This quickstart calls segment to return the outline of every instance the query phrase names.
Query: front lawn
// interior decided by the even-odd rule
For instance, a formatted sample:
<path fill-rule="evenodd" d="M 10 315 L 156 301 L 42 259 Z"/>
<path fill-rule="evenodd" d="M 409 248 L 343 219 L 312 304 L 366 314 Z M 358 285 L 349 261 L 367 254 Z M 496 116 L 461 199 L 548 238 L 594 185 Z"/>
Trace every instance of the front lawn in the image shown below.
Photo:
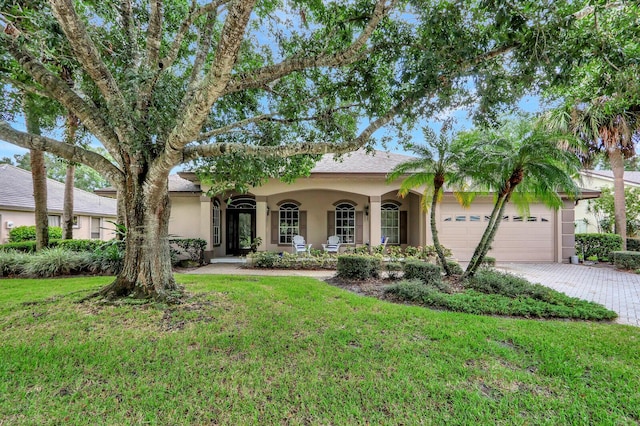
<path fill-rule="evenodd" d="M 181 275 L 177 277 L 194 296 L 186 304 L 175 307 L 130 303 L 117 306 L 76 302 L 108 281 L 109 277 L 38 280 L 0 280 L 0 424 L 367 424 L 635 424 L 640 422 L 640 328 L 608 324 L 520 320 L 435 311 L 419 307 L 397 305 L 353 294 L 310 278 L 214 276 Z"/>

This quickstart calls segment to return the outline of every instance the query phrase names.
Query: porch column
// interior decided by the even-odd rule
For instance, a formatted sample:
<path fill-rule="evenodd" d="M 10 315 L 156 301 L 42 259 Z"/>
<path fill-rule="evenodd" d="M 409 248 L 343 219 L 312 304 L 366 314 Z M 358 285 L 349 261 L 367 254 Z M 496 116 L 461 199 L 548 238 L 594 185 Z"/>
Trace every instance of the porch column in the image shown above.
<path fill-rule="evenodd" d="M 267 219 L 268 221 L 267 212 L 267 196 L 255 196 L 256 204 L 256 238 L 261 238 L 262 242 L 258 248 L 258 250 L 265 250 L 267 242 Z"/>
<path fill-rule="evenodd" d="M 369 229 L 370 242 L 370 246 L 372 248 L 381 244 L 381 196 L 370 196 L 369 199 L 369 217 L 368 215 L 370 230 Z"/>
<path fill-rule="evenodd" d="M 574 202 L 569 200 L 565 200 L 562 208 L 557 212 L 560 245 L 559 246 L 557 263 L 568 263 L 571 256 L 575 255 L 575 226 L 574 222 L 575 218 Z"/>
<path fill-rule="evenodd" d="M 204 239 L 207 243 L 206 248 L 207 252 L 213 250 L 212 231 L 213 211 L 212 207 L 212 202 L 211 198 L 201 194 L 200 199 L 200 227 L 199 238 Z"/>

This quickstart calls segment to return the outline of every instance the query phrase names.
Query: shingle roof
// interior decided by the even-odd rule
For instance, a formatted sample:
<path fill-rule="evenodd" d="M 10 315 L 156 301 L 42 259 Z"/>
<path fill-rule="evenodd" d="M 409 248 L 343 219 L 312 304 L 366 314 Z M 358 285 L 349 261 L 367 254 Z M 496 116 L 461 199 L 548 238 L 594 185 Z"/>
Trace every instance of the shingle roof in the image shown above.
<path fill-rule="evenodd" d="M 200 185 L 183 178 L 176 174 L 177 175 L 170 175 L 168 181 L 169 192 L 196 192 L 200 193 L 201 191 Z"/>
<path fill-rule="evenodd" d="M 631 183 L 640 185 L 640 172 L 636 171 L 624 171 L 624 181 Z M 588 176 L 590 175 L 603 177 L 613 179 L 613 172 L 609 170 L 586 170 L 584 173 Z"/>
<path fill-rule="evenodd" d="M 411 156 L 381 151 L 373 151 L 374 155 L 368 154 L 363 149 L 343 155 L 336 160 L 335 154 L 325 154 L 312 170 L 311 173 L 337 173 L 346 174 L 351 173 L 374 174 L 386 174 L 399 164 L 415 158 Z"/>
<path fill-rule="evenodd" d="M 33 186 L 31 172 L 4 163 L 0 168 L 0 208 L 14 210 L 33 211 L 35 207 L 33 195 Z M 74 188 L 74 213 L 116 217 L 117 213 L 117 200 L 99 196 L 83 190 Z M 64 184 L 51 179 L 47 179 L 47 207 L 50 212 L 62 212 L 64 197 Z"/>

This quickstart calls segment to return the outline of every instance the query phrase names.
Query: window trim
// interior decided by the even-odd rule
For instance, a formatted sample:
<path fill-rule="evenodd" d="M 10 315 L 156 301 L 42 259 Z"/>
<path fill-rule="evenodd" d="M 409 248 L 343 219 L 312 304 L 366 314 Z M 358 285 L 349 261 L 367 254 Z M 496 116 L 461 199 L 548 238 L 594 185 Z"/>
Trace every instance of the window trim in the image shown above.
<path fill-rule="evenodd" d="M 355 245 L 357 237 L 356 233 L 357 229 L 356 216 L 356 204 L 350 201 L 342 201 L 342 202 L 335 204 L 334 231 L 335 235 L 340 238 L 341 243 L 346 244 Z M 353 220 L 353 225 L 343 225 L 345 220 L 349 221 Z M 344 213 L 348 213 L 348 217 L 343 217 Z M 350 237 L 348 242 L 346 237 Z M 340 227 L 338 224 L 340 220 Z"/>
<path fill-rule="evenodd" d="M 395 202 L 384 202 L 381 206 L 381 235 L 383 242 L 385 237 L 389 237 L 389 240 L 387 244 L 394 245 L 401 245 L 400 228 L 400 205 Z M 392 219 L 395 223 L 395 225 L 390 225 L 385 226 L 384 219 L 385 212 L 390 213 L 394 213 L 394 218 Z M 391 233 L 396 237 L 395 240 L 390 237 L 388 230 L 392 229 L 395 231 Z"/>
<path fill-rule="evenodd" d="M 214 246 L 221 246 L 221 203 L 217 198 L 213 200 L 212 213 L 212 242 Z"/>
<path fill-rule="evenodd" d="M 285 202 L 278 203 L 279 208 L 278 211 L 278 245 L 287 245 L 291 244 L 294 235 L 300 235 L 300 204 L 292 201 L 287 201 Z M 295 232 L 287 232 L 283 235 L 283 221 L 284 219 L 286 231 L 292 230 Z M 290 220 L 292 224 L 287 223 Z M 286 216 L 283 218 L 283 214 Z"/>

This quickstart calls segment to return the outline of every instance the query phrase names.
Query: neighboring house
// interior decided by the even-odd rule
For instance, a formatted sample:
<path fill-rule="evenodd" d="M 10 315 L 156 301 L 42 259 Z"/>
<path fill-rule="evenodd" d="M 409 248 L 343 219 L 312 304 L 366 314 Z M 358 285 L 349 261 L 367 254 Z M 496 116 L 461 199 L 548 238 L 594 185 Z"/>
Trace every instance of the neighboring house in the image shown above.
<path fill-rule="evenodd" d="M 589 204 L 589 200 L 580 200 L 575 207 L 575 233 L 598 233 L 598 228 L 597 223 L 599 219 L 588 209 Z M 599 191 L 603 188 L 609 188 L 613 189 L 613 173 L 609 170 L 587 170 L 580 173 L 582 180 L 580 183 L 583 188 L 594 191 Z M 640 187 L 640 172 L 632 171 L 624 171 L 624 182 L 625 188 L 635 188 Z"/>
<path fill-rule="evenodd" d="M 308 176 L 289 184 L 273 179 L 245 194 L 226 194 L 210 197 L 205 195 L 208 188 L 200 185 L 194 173 L 184 172 L 170 176 L 169 186 L 172 208 L 168 233 L 181 237 L 202 238 L 207 241 L 208 256 L 218 258 L 248 253 L 247 242 L 258 236 L 263 240 L 259 250 L 292 252 L 291 237 L 299 233 L 315 249 L 321 249 L 329 236 L 338 235 L 342 241 L 341 251 L 350 246 L 379 245 L 384 237 L 389 237 L 388 245 L 421 246 L 432 244 L 428 214 L 420 209 L 420 191 L 414 191 L 402 199 L 397 194 L 401 180 L 387 184 L 386 175 L 398 164 L 412 157 L 378 151 L 374 157 L 358 151 L 335 161 L 333 155 L 325 155 Z M 531 205 L 529 218 L 521 216 L 513 206 L 509 206 L 489 254 L 499 261 L 566 262 L 574 252 L 574 201 L 567 200 L 558 212 L 537 204 Z M 437 211 L 439 234 L 443 245 L 453 251 L 453 256 L 461 261 L 468 261 L 483 232 L 492 209 L 492 197 L 479 198 L 467 209 L 460 207 L 452 193 L 446 193 Z M 115 196 L 113 188 L 95 192 Z"/>
<path fill-rule="evenodd" d="M 35 224 L 34 211 L 33 185 L 31 172 L 3 163 L 0 167 L 0 243 L 8 242 L 10 229 L 19 226 L 30 226 Z M 109 221 L 116 221 L 117 215 L 116 200 L 96 195 L 76 188 L 74 192 L 74 224 L 73 235 L 74 239 L 97 239 L 106 240 L 114 237 L 113 226 Z M 47 179 L 47 204 L 50 226 L 61 226 L 64 195 L 64 184 L 51 179 Z"/>

